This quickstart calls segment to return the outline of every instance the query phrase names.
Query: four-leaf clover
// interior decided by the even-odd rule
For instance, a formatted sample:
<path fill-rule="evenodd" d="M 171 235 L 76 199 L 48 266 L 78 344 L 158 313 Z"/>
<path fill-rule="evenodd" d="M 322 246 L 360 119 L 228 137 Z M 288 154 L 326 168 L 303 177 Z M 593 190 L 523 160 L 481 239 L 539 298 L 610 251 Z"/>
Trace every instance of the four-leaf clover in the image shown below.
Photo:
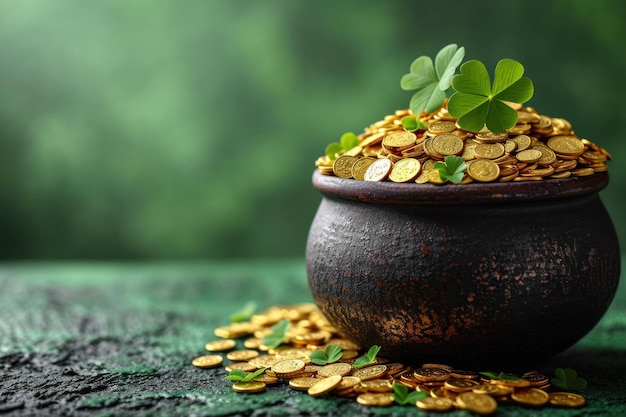
<path fill-rule="evenodd" d="M 518 117 L 517 112 L 504 102 L 524 103 L 532 97 L 534 90 L 532 81 L 528 77 L 523 77 L 524 68 L 521 63 L 511 59 L 503 59 L 498 62 L 495 69 L 493 85 L 491 85 L 490 77 L 483 63 L 474 59 L 460 66 L 460 73 L 452 78 L 452 86 L 456 92 L 450 97 L 447 107 L 450 114 L 457 119 L 457 124 L 467 131 L 478 132 L 486 125 L 489 130 L 495 133 L 502 132 L 513 127 L 517 122 Z"/>

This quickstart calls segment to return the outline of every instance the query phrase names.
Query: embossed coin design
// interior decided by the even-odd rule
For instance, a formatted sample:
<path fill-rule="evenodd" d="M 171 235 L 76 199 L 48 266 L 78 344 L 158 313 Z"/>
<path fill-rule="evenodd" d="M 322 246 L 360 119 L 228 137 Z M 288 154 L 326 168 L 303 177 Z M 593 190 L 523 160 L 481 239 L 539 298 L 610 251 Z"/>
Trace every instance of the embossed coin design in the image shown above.
<path fill-rule="evenodd" d="M 192 365 L 201 368 L 211 368 L 216 367 L 222 364 L 223 360 L 222 356 L 218 355 L 203 355 L 196 358 L 192 360 Z"/>
<path fill-rule="evenodd" d="M 418 159 L 410 158 L 406 158 L 400 160 L 393 165 L 391 172 L 389 175 L 389 179 L 394 182 L 406 182 L 413 181 L 419 174 L 421 170 L 421 164 Z"/>
<path fill-rule="evenodd" d="M 500 168 L 494 161 L 486 159 L 476 159 L 478 160 L 471 161 L 468 165 L 467 171 L 470 176 L 474 179 L 481 182 L 488 182 L 493 181 L 498 178 L 500 172 Z"/>
<path fill-rule="evenodd" d="M 385 180 L 389 174 L 392 168 L 392 162 L 388 159 L 379 159 L 370 165 L 366 172 L 364 176 L 365 181 L 373 181 L 377 182 Z"/>

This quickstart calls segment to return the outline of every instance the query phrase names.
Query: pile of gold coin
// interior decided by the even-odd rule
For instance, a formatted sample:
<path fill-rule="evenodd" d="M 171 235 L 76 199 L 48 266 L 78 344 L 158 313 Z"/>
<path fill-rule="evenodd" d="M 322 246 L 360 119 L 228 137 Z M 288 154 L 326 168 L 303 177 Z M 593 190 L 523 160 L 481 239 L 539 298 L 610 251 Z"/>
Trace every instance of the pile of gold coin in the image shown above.
<path fill-rule="evenodd" d="M 265 391 L 268 386 L 283 384 L 314 397 L 327 396 L 354 398 L 357 403 L 366 406 L 389 406 L 394 404 L 393 389 L 394 384 L 401 384 L 411 391 L 418 391 L 429 394 L 414 404 L 420 409 L 440 412 L 449 410 L 460 409 L 483 415 L 494 413 L 500 405 L 515 404 L 523 406 L 542 407 L 547 406 L 576 408 L 585 405 L 586 399 L 578 394 L 566 392 L 550 392 L 551 384 L 547 376 L 537 371 L 530 371 L 517 378 L 508 374 L 509 378 L 490 378 L 476 371 L 456 369 L 449 365 L 428 363 L 412 364 L 402 364 L 378 357 L 369 365 L 357 368 L 353 366 L 356 359 L 364 354 L 362 347 L 342 336 L 327 320 L 315 305 L 306 303 L 292 306 L 274 306 L 264 312 L 252 316 L 250 321 L 235 323 L 214 329 L 214 334 L 218 339 L 207 342 L 204 348 L 211 353 L 193 359 L 192 364 L 199 368 L 214 368 L 222 366 L 226 359 L 225 371 L 230 372 L 236 369 L 249 374 L 262 368 L 266 371 L 249 381 L 235 382 L 232 386 L 232 390 L 239 393 L 257 393 Z M 272 332 L 271 326 L 285 319 L 289 320 L 290 324 L 285 340 L 278 348 L 263 346 L 262 339 Z M 325 350 L 328 345 L 339 345 L 343 353 L 338 361 L 324 365 L 314 365 L 308 357 L 316 350 Z"/>
<path fill-rule="evenodd" d="M 449 182 L 441 179 L 435 164 L 450 155 L 462 157 L 468 165 L 461 184 L 476 182 L 538 181 L 548 179 L 561 179 L 573 176 L 585 176 L 607 171 L 607 161 L 612 157 L 607 151 L 589 140 L 576 136 L 568 120 L 541 115 L 533 108 L 510 104 L 518 112 L 518 123 L 511 129 L 502 133 L 494 133 L 484 129 L 476 134 L 459 128 L 455 120 L 448 112 L 445 103 L 440 109 L 432 113 L 423 113 L 417 117 L 408 110 L 400 110 L 369 126 L 359 136 L 359 145 L 331 158 L 325 155 L 317 159 L 315 163 L 320 173 L 345 178 L 369 181 L 380 181 L 428 183 L 441 185 Z M 406 117 L 415 117 L 427 128 L 414 131 L 406 131 L 401 120 Z"/>

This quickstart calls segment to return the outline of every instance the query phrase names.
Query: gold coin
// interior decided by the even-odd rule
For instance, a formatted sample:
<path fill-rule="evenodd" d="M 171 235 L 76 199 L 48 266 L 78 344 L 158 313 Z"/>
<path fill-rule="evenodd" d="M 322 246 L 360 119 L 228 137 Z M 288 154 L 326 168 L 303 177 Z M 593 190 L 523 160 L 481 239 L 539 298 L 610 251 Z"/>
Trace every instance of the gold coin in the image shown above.
<path fill-rule="evenodd" d="M 261 344 L 261 339 L 253 337 L 246 339 L 243 343 L 244 347 L 248 349 L 256 349 L 258 350 Z"/>
<path fill-rule="evenodd" d="M 314 396 L 319 396 L 325 394 L 329 392 L 335 388 L 341 383 L 342 377 L 341 375 L 333 375 L 322 379 L 318 379 L 318 381 L 310 387 L 309 387 L 307 391 L 309 395 Z"/>
<path fill-rule="evenodd" d="M 489 131 L 481 131 L 483 132 L 478 132 L 475 136 L 476 139 L 484 143 L 488 143 L 501 142 L 506 140 L 509 136 L 507 132 L 498 133 L 494 133 Z"/>
<path fill-rule="evenodd" d="M 344 376 L 341 382 L 337 388 L 339 390 L 345 390 L 349 388 L 352 388 L 357 385 L 361 383 L 361 381 L 359 378 L 352 376 Z"/>
<path fill-rule="evenodd" d="M 436 382 L 434 381 L 442 382 L 450 378 L 451 373 L 451 369 L 437 367 L 427 368 L 423 367 L 418 369 L 413 372 L 413 376 L 417 379 L 424 382 Z"/>
<path fill-rule="evenodd" d="M 205 344 L 205 348 L 207 351 L 216 352 L 226 351 L 232 349 L 236 346 L 236 341 L 232 339 L 219 339 L 221 340 L 210 341 Z"/>
<path fill-rule="evenodd" d="M 495 384 L 517 388 L 525 388 L 530 387 L 530 381 L 523 379 L 519 378 L 521 379 L 496 379 L 489 381 L 493 384 Z"/>
<path fill-rule="evenodd" d="M 564 392 L 553 392 L 549 394 L 549 400 L 550 404 L 554 406 L 561 407 L 576 408 L 585 405 L 586 401 L 584 397 L 580 395 L 572 393 Z"/>
<path fill-rule="evenodd" d="M 463 392 L 458 395 L 456 399 L 458 405 L 463 409 L 482 415 L 492 414 L 497 408 L 497 403 L 494 398 L 489 395 L 482 394 L 478 394 L 471 392 Z"/>
<path fill-rule="evenodd" d="M 305 362 L 300 359 L 287 359 L 278 362 L 271 366 L 271 370 L 279 377 L 291 376 L 296 375 L 302 372 L 306 366 Z"/>
<path fill-rule="evenodd" d="M 547 142 L 548 147 L 556 153 L 567 155 L 579 155 L 583 153 L 585 149 L 583 142 L 578 138 L 574 136 L 562 135 L 550 137 Z"/>
<path fill-rule="evenodd" d="M 446 181 L 441 179 L 440 174 L 438 170 L 433 169 L 427 172 L 427 182 L 438 185 L 442 185 L 446 183 Z"/>
<path fill-rule="evenodd" d="M 359 158 L 355 156 L 347 155 L 342 155 L 334 161 L 333 166 L 333 173 L 338 177 L 347 179 L 352 178 L 352 167 Z"/>
<path fill-rule="evenodd" d="M 463 149 L 463 141 L 457 136 L 453 134 L 448 133 L 435 136 L 432 140 L 432 146 L 435 152 L 444 156 L 451 155 L 457 155 L 461 153 Z"/>
<path fill-rule="evenodd" d="M 289 386 L 293 389 L 303 391 L 305 391 L 320 381 L 320 379 L 313 377 L 298 377 L 289 380 Z"/>
<path fill-rule="evenodd" d="M 392 395 L 387 393 L 362 393 L 357 396 L 357 402 L 362 405 L 369 406 L 388 406 L 393 404 L 394 400 Z"/>
<path fill-rule="evenodd" d="M 572 175 L 577 176 L 584 176 L 591 175 L 595 172 L 593 168 L 575 168 L 577 169 L 573 169 L 570 171 Z"/>
<path fill-rule="evenodd" d="M 352 373 L 353 376 L 357 377 L 363 381 L 380 378 L 385 375 L 387 371 L 387 367 L 384 365 L 372 365 L 374 366 L 369 366 L 362 368 L 354 370 Z"/>
<path fill-rule="evenodd" d="M 386 158 L 382 158 L 377 160 L 369 166 L 364 176 L 364 181 L 384 181 L 387 177 L 391 171 L 393 164 L 390 160 Z"/>
<path fill-rule="evenodd" d="M 365 380 L 360 383 L 355 389 L 356 391 L 361 392 L 380 392 L 384 393 L 393 391 L 392 382 L 387 379 L 372 379 L 370 380 Z"/>
<path fill-rule="evenodd" d="M 247 349 L 243 349 L 241 350 L 237 350 L 227 353 L 226 358 L 232 361 L 248 361 L 258 356 L 259 356 L 259 352 L 255 350 Z"/>
<path fill-rule="evenodd" d="M 542 155 L 541 151 L 534 149 L 526 149 L 516 154 L 516 158 L 521 162 L 526 163 L 533 163 L 539 161 Z"/>
<path fill-rule="evenodd" d="M 510 153 L 514 152 L 517 148 L 517 144 L 513 141 L 509 139 L 504 143 L 504 146 L 505 152 L 510 154 Z"/>
<path fill-rule="evenodd" d="M 523 151 L 527 149 L 532 145 L 532 138 L 526 135 L 519 135 L 512 138 L 511 141 L 515 143 L 516 145 L 516 149 L 518 152 Z"/>
<path fill-rule="evenodd" d="M 412 181 L 419 175 L 421 168 L 421 163 L 417 159 L 411 158 L 405 158 L 400 160 L 394 164 L 391 171 L 389 175 L 389 179 L 394 182 L 407 182 Z"/>
<path fill-rule="evenodd" d="M 442 412 L 450 410 L 454 404 L 453 400 L 447 397 L 436 398 L 432 397 L 426 397 L 417 401 L 416 406 L 422 410 L 431 411 Z"/>
<path fill-rule="evenodd" d="M 475 154 L 477 158 L 495 159 L 500 157 L 504 155 L 505 151 L 505 147 L 500 143 L 486 143 L 484 144 L 480 144 L 475 147 Z"/>
<path fill-rule="evenodd" d="M 216 367 L 222 364 L 223 360 L 222 356 L 218 355 L 204 355 L 196 358 L 192 360 L 192 365 L 201 368 L 211 368 Z"/>
<path fill-rule="evenodd" d="M 542 406 L 546 404 L 549 400 L 549 395 L 544 391 L 540 389 L 536 388 L 529 388 L 527 389 L 522 389 L 514 391 L 511 395 L 511 398 L 516 402 L 524 405 L 535 406 Z"/>
<path fill-rule="evenodd" d="M 365 174 L 370 165 L 372 165 L 377 159 L 369 157 L 365 157 L 357 160 L 353 165 L 351 169 L 352 173 L 352 177 L 357 180 L 365 180 Z"/>
<path fill-rule="evenodd" d="M 556 161 L 556 155 L 551 149 L 546 146 L 541 144 L 532 145 L 531 149 L 539 150 L 542 155 L 536 163 L 543 165 L 550 165 Z"/>
<path fill-rule="evenodd" d="M 550 378 L 547 376 L 537 371 L 530 371 L 530 372 L 523 373 L 522 378 L 527 380 L 530 382 L 530 386 L 534 387 L 538 387 L 550 382 Z"/>
<path fill-rule="evenodd" d="M 276 384 L 280 381 L 277 377 L 264 373 L 260 375 L 259 375 L 254 378 L 253 377 L 253 381 L 262 382 L 266 384 L 267 385 Z"/>
<path fill-rule="evenodd" d="M 489 383 L 485 383 L 472 388 L 472 392 L 479 394 L 485 394 L 498 397 L 508 395 L 512 393 L 514 389 L 512 387 Z"/>
<path fill-rule="evenodd" d="M 473 388 L 479 385 L 479 382 L 469 379 L 458 379 L 449 379 L 445 381 L 444 386 L 445 388 L 455 392 L 461 392 L 472 391 Z"/>
<path fill-rule="evenodd" d="M 256 381 L 249 381 L 245 382 L 238 382 L 232 385 L 232 389 L 234 392 L 243 393 L 256 393 L 261 392 L 266 390 L 266 384 L 262 382 Z"/>
<path fill-rule="evenodd" d="M 410 132 L 404 131 L 399 131 L 397 132 L 393 132 L 384 137 L 382 143 L 385 148 L 392 151 L 400 151 L 409 147 L 415 145 L 417 138 L 415 134 Z"/>
<path fill-rule="evenodd" d="M 476 159 L 478 160 L 471 161 L 468 165 L 467 172 L 469 176 L 478 181 L 484 182 L 488 182 L 496 180 L 499 176 L 500 172 L 500 168 L 494 161 L 487 159 Z"/>
<path fill-rule="evenodd" d="M 456 128 L 456 123 L 449 121 L 433 121 L 428 124 L 428 132 L 437 135 L 454 131 Z"/>
<path fill-rule="evenodd" d="M 334 375 L 338 375 L 343 376 L 349 374 L 352 369 L 351 365 L 347 363 L 334 363 L 323 366 L 318 372 L 318 375 L 326 378 Z"/>
<path fill-rule="evenodd" d="M 228 372 L 230 372 L 234 370 L 240 370 L 246 372 L 252 372 L 257 370 L 258 368 L 254 365 L 250 363 L 246 362 L 235 362 L 224 367 L 224 369 Z"/>

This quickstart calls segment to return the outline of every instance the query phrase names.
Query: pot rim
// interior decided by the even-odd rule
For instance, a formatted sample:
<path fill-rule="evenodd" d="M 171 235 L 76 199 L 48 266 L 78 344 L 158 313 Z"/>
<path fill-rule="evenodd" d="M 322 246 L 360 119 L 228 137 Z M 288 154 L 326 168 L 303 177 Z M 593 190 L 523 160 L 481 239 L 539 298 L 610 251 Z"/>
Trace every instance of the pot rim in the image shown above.
<path fill-rule="evenodd" d="M 326 196 L 371 203 L 406 205 L 427 205 L 493 203 L 529 201 L 550 200 L 581 196 L 596 193 L 608 186 L 609 178 L 608 173 L 602 172 L 587 176 L 534 181 L 492 183 L 474 183 L 458 185 L 450 184 L 440 185 L 428 184 L 360 181 L 322 174 L 316 169 L 313 174 L 312 179 L 313 186 Z"/>

